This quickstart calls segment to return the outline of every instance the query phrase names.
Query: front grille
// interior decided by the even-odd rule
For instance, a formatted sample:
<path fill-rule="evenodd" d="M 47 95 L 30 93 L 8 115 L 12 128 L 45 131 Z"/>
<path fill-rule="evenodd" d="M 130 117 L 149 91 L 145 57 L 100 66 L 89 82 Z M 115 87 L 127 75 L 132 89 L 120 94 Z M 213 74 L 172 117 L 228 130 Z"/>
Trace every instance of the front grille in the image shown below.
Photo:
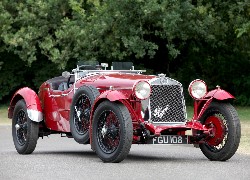
<path fill-rule="evenodd" d="M 183 94 L 182 87 L 179 83 L 171 83 L 173 84 L 156 85 L 152 85 L 151 83 L 152 88 L 152 92 L 150 96 L 149 103 L 149 109 L 150 121 L 154 123 L 178 123 L 185 122 L 186 120 L 186 111 Z"/>

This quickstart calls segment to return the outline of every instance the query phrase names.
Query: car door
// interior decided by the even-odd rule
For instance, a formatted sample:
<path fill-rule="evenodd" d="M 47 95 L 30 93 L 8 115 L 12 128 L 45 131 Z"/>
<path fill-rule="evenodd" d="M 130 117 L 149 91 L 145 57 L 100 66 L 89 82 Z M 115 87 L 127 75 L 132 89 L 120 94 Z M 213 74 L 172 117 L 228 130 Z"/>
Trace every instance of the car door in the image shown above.
<path fill-rule="evenodd" d="M 70 131 L 69 122 L 69 109 L 65 107 L 66 102 L 68 102 L 67 97 L 68 99 L 68 90 L 63 90 L 65 91 L 59 90 L 55 90 L 51 88 L 47 88 L 47 93 L 44 93 L 44 105 L 45 119 L 45 123 L 48 128 L 52 130 L 65 132 L 69 132 Z"/>

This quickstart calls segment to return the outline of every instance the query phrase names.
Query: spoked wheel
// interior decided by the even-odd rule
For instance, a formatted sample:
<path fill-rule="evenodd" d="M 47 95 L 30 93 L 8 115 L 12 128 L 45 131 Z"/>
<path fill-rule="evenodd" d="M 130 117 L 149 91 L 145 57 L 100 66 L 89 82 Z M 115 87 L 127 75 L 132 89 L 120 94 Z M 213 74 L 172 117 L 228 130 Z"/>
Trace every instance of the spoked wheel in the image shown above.
<path fill-rule="evenodd" d="M 25 103 L 24 100 L 19 100 L 16 104 L 14 111 L 12 122 L 12 131 L 13 141 L 16 149 L 18 153 L 23 154 L 28 154 L 32 153 L 35 149 L 37 143 L 39 127 L 38 123 L 30 120 L 27 114 L 27 108 Z"/>
<path fill-rule="evenodd" d="M 107 154 L 113 153 L 117 148 L 119 144 L 120 140 L 120 126 L 119 121 L 117 117 L 114 113 L 113 111 L 107 110 L 103 112 L 102 112 L 99 118 L 99 120 L 97 126 L 98 127 L 97 132 L 97 137 L 99 144 L 100 147 L 103 152 Z"/>
<path fill-rule="evenodd" d="M 80 96 L 76 103 L 77 104 L 73 107 L 75 108 L 74 115 L 74 125 L 77 133 L 82 135 L 88 132 L 89 126 L 90 113 L 91 109 L 91 104 L 90 99 L 87 95 L 83 94 L 84 95 Z"/>
<path fill-rule="evenodd" d="M 212 135 L 206 138 L 204 143 L 200 144 L 200 148 L 203 153 L 208 159 L 213 160 L 224 161 L 230 159 L 234 155 L 238 148 L 240 140 L 241 134 L 241 130 L 240 123 L 237 112 L 232 105 L 228 103 L 216 102 L 212 102 L 209 107 L 204 114 L 201 121 L 206 127 L 212 129 Z"/>
<path fill-rule="evenodd" d="M 16 137 L 15 137 L 19 145 L 23 146 L 26 142 L 27 136 L 27 117 L 24 110 L 22 109 L 20 109 L 18 113 L 17 111 L 16 120 L 16 125 L 15 123 L 16 132 Z"/>
<path fill-rule="evenodd" d="M 132 122 L 129 111 L 127 109 L 123 104 L 106 101 L 98 106 L 95 112 L 92 125 L 93 129 L 92 136 L 92 145 L 97 154 L 103 162 L 119 162 L 125 159 L 130 150 L 132 142 Z"/>
<path fill-rule="evenodd" d="M 70 116 L 70 127 L 72 135 L 77 142 L 81 144 L 87 143 L 89 140 L 89 134 L 90 116 L 92 105 L 97 97 L 100 95 L 99 91 L 95 88 L 91 86 L 84 86 L 80 88 L 79 88 L 75 94 L 71 105 Z"/>

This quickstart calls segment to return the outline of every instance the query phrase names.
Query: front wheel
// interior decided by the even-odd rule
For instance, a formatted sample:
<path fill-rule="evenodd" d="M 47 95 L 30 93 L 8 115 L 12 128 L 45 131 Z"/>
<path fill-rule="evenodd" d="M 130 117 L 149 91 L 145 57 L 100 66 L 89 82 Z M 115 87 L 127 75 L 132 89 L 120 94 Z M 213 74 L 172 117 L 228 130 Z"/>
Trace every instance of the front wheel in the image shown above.
<path fill-rule="evenodd" d="M 39 125 L 37 122 L 31 121 L 29 117 L 28 117 L 26 104 L 24 100 L 19 100 L 16 104 L 14 110 L 14 112 L 12 122 L 12 131 L 13 141 L 16 149 L 19 154 L 28 154 L 32 153 L 35 149 L 37 143 L 38 137 Z"/>
<path fill-rule="evenodd" d="M 216 161 L 225 161 L 229 159 L 234 155 L 238 148 L 240 142 L 241 132 L 241 128 L 239 119 L 237 113 L 235 109 L 230 103 L 216 102 L 212 102 L 202 117 L 201 122 L 203 124 L 208 128 L 212 128 L 213 135 L 206 138 L 204 143 L 200 144 L 200 148 L 203 153 L 208 159 Z"/>
<path fill-rule="evenodd" d="M 92 144 L 93 148 L 99 157 L 103 162 L 113 162 L 117 163 L 125 159 L 130 150 L 132 142 L 133 133 L 132 122 L 130 114 L 127 108 L 122 104 L 113 102 L 105 101 L 98 106 L 94 114 L 92 128 L 93 126 L 92 139 Z"/>

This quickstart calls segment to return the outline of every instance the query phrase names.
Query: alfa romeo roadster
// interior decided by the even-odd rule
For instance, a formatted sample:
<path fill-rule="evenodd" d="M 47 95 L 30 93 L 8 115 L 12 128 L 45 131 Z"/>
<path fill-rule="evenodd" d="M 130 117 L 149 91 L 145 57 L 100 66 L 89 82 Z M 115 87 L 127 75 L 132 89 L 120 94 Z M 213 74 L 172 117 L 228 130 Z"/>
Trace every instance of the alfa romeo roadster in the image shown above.
<path fill-rule="evenodd" d="M 79 65 L 70 72 L 63 72 L 62 76 L 53 78 L 48 80 L 41 85 L 38 93 L 27 87 L 22 88 L 15 93 L 10 103 L 8 111 L 8 116 L 12 121 L 12 134 L 15 147 L 18 153 L 23 154 L 31 154 L 35 149 L 38 139 L 53 134 L 61 134 L 73 139 L 80 144 L 89 144 L 103 162 L 119 162 L 125 159 L 130 150 L 132 144 L 194 144 L 195 147 L 199 147 L 203 153 L 208 159 L 218 161 L 225 161 L 231 158 L 236 152 L 240 142 L 241 130 L 240 122 L 235 108 L 229 102 L 235 98 L 231 94 L 222 89 L 218 86 L 209 92 L 204 81 L 197 79 L 191 82 L 188 89 L 190 95 L 194 100 L 194 112 L 191 120 L 187 119 L 185 102 L 182 85 L 181 83 L 162 74 L 156 75 L 143 75 L 144 70 L 134 70 L 132 63 L 113 62 L 110 70 L 105 69 L 109 66 L 103 62 L 101 66 L 85 65 Z"/>

